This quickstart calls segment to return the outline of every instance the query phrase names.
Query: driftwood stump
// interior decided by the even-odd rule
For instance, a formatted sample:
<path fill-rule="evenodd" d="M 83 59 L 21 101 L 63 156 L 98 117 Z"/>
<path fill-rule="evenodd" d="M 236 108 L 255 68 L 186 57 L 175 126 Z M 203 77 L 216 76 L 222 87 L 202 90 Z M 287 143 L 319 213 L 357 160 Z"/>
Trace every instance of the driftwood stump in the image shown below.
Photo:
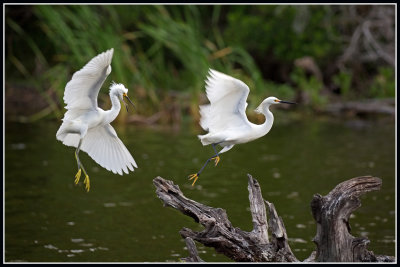
<path fill-rule="evenodd" d="M 282 218 L 278 214 L 273 204 L 263 200 L 259 183 L 248 173 L 248 184 L 250 208 L 253 224 L 253 229 L 250 233 L 233 226 L 229 220 L 225 210 L 218 208 L 210 207 L 192 200 L 185 197 L 177 185 L 160 177 L 156 177 L 153 181 L 156 188 L 156 194 L 163 201 L 164 205 L 172 207 L 191 217 L 206 228 L 202 232 L 196 232 L 187 228 L 183 228 L 179 232 L 186 242 L 190 256 L 181 260 L 192 262 L 198 262 L 202 261 L 198 255 L 193 239 L 207 246 L 213 247 L 216 251 L 225 255 L 235 261 L 242 262 L 299 262 L 291 250 Z M 359 261 L 394 261 L 395 257 L 387 256 L 375 256 L 372 252 L 367 250 L 366 245 L 370 242 L 365 238 L 356 238 L 350 235 L 349 215 L 361 205 L 358 197 L 367 192 L 380 189 L 381 179 L 369 176 L 352 178 L 338 185 L 326 197 L 316 194 L 311 202 L 312 212 L 317 224 L 317 234 L 313 240 L 318 247 L 304 262 L 344 261 L 348 262 Z M 266 205 L 268 209 L 268 222 L 267 220 Z M 269 238 L 268 231 L 272 234 Z"/>
<path fill-rule="evenodd" d="M 381 186 L 382 182 L 380 178 L 368 176 L 354 178 L 341 183 L 334 188 L 329 194 L 324 197 L 318 194 L 314 195 L 311 204 L 311 208 L 313 216 L 317 223 L 317 233 L 313 240 L 316 244 L 317 248 L 315 256 L 317 261 L 322 262 L 366 262 L 391 261 L 390 257 L 384 256 L 375 256 L 373 252 L 367 250 L 366 246 L 370 241 L 366 238 L 360 237 L 356 238 L 350 234 L 351 228 L 349 222 L 349 218 L 352 212 L 361 206 L 361 202 L 359 196 L 368 192 L 379 190 Z"/>

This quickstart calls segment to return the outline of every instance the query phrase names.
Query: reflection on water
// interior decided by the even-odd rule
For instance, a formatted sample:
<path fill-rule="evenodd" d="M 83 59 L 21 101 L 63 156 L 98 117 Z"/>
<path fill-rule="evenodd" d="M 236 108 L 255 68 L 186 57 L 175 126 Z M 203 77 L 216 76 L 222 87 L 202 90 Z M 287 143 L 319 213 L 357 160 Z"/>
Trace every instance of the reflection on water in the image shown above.
<path fill-rule="evenodd" d="M 222 156 L 218 167 L 209 164 L 193 188 L 187 179 L 187 175 L 197 171 L 208 157 L 212 155 L 212 147 L 202 147 L 196 136 L 201 131 L 191 125 L 183 127 L 181 132 L 143 128 L 137 126 L 115 127 L 120 137 L 134 156 L 139 168 L 129 175 L 116 175 L 100 167 L 83 152 L 80 157 L 91 177 L 91 191 L 86 194 L 83 184 L 74 185 L 76 166 L 73 148 L 64 146 L 54 138 L 59 125 L 55 123 L 43 123 L 35 125 L 7 124 L 5 140 L 5 261 L 53 262 L 163 262 L 176 261 L 188 255 L 184 240 L 178 235 L 181 227 L 188 227 L 201 232 L 202 226 L 171 208 L 165 208 L 156 196 L 152 179 L 159 175 L 178 184 L 186 196 L 207 205 L 225 208 L 233 225 L 247 231 L 252 229 L 247 190 L 247 173 L 252 174 L 260 183 L 264 198 L 274 204 L 286 227 L 293 252 L 301 261 L 309 256 L 315 246 L 312 241 L 317 229 L 310 210 L 310 202 L 314 193 L 326 194 L 340 182 L 360 175 L 372 175 L 382 178 L 383 183 L 381 191 L 369 193 L 361 198 L 362 206 L 351 216 L 352 236 L 367 236 L 371 241 L 368 248 L 378 254 L 394 255 L 395 223 L 395 139 L 393 122 L 366 121 L 360 124 L 318 121 L 313 118 L 287 122 L 278 115 L 275 125 L 267 136 L 247 144 L 237 146 Z M 207 261 L 231 261 L 213 250 L 197 243 L 200 257 Z"/>

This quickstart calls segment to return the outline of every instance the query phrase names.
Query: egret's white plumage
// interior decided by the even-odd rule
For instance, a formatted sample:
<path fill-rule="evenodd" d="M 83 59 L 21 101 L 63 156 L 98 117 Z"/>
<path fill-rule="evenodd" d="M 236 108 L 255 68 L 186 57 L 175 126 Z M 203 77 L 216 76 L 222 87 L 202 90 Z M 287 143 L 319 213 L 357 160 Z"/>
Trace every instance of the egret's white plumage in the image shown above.
<path fill-rule="evenodd" d="M 212 157 L 208 159 L 198 173 L 189 176 L 195 183 L 200 173 L 211 159 L 215 159 L 217 165 L 219 161 L 219 155 L 231 149 L 236 144 L 246 143 L 266 135 L 270 130 L 272 126 L 274 118 L 273 114 L 269 110 L 270 105 L 282 103 L 295 104 L 290 102 L 280 100 L 275 97 L 268 97 L 259 105 L 255 111 L 264 115 L 266 119 L 264 123 L 260 125 L 251 123 L 246 116 L 247 98 L 250 91 L 249 87 L 243 82 L 237 79 L 212 69 L 210 69 L 206 82 L 206 94 L 210 104 L 200 106 L 200 113 L 201 117 L 200 122 L 201 127 L 209 133 L 198 136 L 203 145 L 212 145 L 216 154 Z M 214 147 L 218 144 L 223 147 L 221 151 L 217 152 Z"/>
<path fill-rule="evenodd" d="M 85 170 L 79 160 L 78 154 L 80 149 L 86 152 L 100 165 L 108 170 L 121 175 L 137 168 L 137 164 L 110 124 L 118 116 L 121 106 L 121 102 L 125 96 L 130 101 L 127 95 L 128 90 L 121 84 L 113 83 L 110 87 L 110 97 L 112 104 L 112 108 L 106 111 L 98 107 L 97 102 L 98 94 L 101 87 L 107 77 L 111 72 L 111 62 L 113 54 L 113 48 L 98 55 L 91 60 L 80 70 L 74 73 L 71 80 L 66 85 L 64 96 L 64 100 L 67 110 L 64 116 L 62 124 L 56 134 L 56 138 L 68 146 L 72 146 L 77 148 L 76 155 L 78 164 L 79 174 L 81 165 L 86 175 Z"/>

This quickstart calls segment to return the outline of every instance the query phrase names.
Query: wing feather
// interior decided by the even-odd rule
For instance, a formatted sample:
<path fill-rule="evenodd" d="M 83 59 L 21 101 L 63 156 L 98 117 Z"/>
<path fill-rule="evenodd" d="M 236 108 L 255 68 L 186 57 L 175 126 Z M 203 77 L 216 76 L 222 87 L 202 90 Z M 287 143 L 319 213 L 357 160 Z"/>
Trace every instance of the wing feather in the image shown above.
<path fill-rule="evenodd" d="M 200 122 L 201 127 L 205 130 L 214 133 L 228 128 L 241 127 L 249 123 L 245 112 L 247 105 L 246 101 L 250 90 L 248 86 L 243 82 L 237 79 L 217 71 L 210 69 L 206 82 L 206 95 L 210 102 L 210 104 L 200 106 L 200 113 L 201 117 Z"/>
<path fill-rule="evenodd" d="M 103 147 L 100 151 L 99 149 L 99 153 L 101 151 L 103 151 L 103 155 L 110 155 L 109 147 L 107 146 L 106 142 L 103 142 Z M 106 166 L 105 156 L 103 156 L 101 157 L 101 155 L 98 156 L 100 157 L 102 158 L 102 164 L 104 164 L 100 166 Z M 109 171 L 110 171 L 110 168 L 108 167 L 105 168 Z"/>
<path fill-rule="evenodd" d="M 134 167 L 137 168 L 137 164 L 128 150 L 122 142 L 118 137 L 115 131 L 111 125 L 107 124 L 108 125 L 99 126 L 88 130 L 86 135 L 82 142 L 81 149 L 86 152 L 100 165 L 108 170 L 121 175 L 125 172 L 125 173 L 129 173 L 129 170 L 134 171 Z"/>
<path fill-rule="evenodd" d="M 100 88 L 111 71 L 111 66 L 110 66 L 113 54 L 113 48 L 98 55 L 92 59 L 81 69 L 73 74 L 72 79 L 66 84 L 63 101 L 65 102 L 67 111 L 64 117 L 66 119 L 74 119 L 86 111 L 89 110 L 97 109 L 97 99 Z"/>

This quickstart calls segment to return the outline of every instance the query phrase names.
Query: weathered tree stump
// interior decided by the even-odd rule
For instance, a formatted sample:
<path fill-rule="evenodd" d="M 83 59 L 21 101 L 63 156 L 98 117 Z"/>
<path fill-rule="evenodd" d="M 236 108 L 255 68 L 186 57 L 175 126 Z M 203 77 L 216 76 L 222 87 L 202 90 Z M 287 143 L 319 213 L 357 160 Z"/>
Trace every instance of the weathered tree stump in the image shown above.
<path fill-rule="evenodd" d="M 354 178 L 341 183 L 334 188 L 329 194 L 324 197 L 318 194 L 315 195 L 311 203 L 312 214 L 317 223 L 317 233 L 313 240 L 317 244 L 316 256 L 316 261 L 323 262 L 375 262 L 383 259 L 382 256 L 376 257 L 372 251 L 368 251 L 366 247 L 370 241 L 367 238 L 361 237 L 356 238 L 350 234 L 351 228 L 349 222 L 349 218 L 352 212 L 361 206 L 359 196 L 368 192 L 379 190 L 381 186 L 382 182 L 380 178 L 368 176 Z"/>
<path fill-rule="evenodd" d="M 165 206 L 170 206 L 180 211 L 205 227 L 204 231 L 198 232 L 186 228 L 180 229 L 180 234 L 185 240 L 189 251 L 190 257 L 182 259 L 186 261 L 195 262 L 203 261 L 198 257 L 193 239 L 209 247 L 214 247 L 216 251 L 225 255 L 235 261 L 260 262 L 299 262 L 290 249 L 286 231 L 281 217 L 279 217 L 273 204 L 263 200 L 259 183 L 248 173 L 248 184 L 250 208 L 253 224 L 253 229 L 250 233 L 233 226 L 229 220 L 225 210 L 218 208 L 210 207 L 192 200 L 185 197 L 177 185 L 160 177 L 156 177 L 153 181 L 156 188 L 156 194 L 163 202 Z M 349 215 L 361 205 L 358 197 L 364 193 L 380 189 L 381 179 L 369 176 L 352 178 L 338 185 L 326 197 L 316 194 L 311 202 L 312 212 L 317 224 L 317 234 L 313 240 L 318 248 L 304 262 L 344 261 L 348 262 L 361 261 L 395 261 L 394 257 L 381 255 L 375 256 L 373 252 L 367 250 L 366 246 L 370 241 L 365 238 L 356 238 L 350 235 Z M 268 222 L 265 203 L 269 209 Z M 268 237 L 268 229 L 272 234 Z"/>

